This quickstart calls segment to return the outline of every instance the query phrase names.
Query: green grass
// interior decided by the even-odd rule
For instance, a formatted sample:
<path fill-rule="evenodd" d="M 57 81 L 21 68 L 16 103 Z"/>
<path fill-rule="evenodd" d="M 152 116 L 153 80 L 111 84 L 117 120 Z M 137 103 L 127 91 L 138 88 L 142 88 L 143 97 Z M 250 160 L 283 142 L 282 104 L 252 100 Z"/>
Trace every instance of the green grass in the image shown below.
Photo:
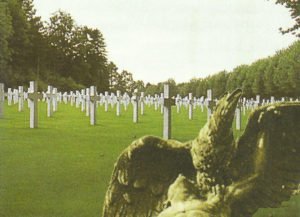
<path fill-rule="evenodd" d="M 132 123 L 132 112 L 131 107 L 125 112 L 123 108 L 121 116 L 117 117 L 111 107 L 109 111 L 105 113 L 103 107 L 98 107 L 98 126 L 89 126 L 89 118 L 78 108 L 72 107 L 61 103 L 58 110 L 51 119 L 46 117 L 46 103 L 40 103 L 39 110 L 39 129 L 29 129 L 29 111 L 25 102 L 25 109 L 22 113 L 17 111 L 17 105 L 9 106 L 5 105 L 5 117 L 0 120 L 0 217 L 97 217 L 101 216 L 102 205 L 105 193 L 115 161 L 121 151 L 135 139 L 144 135 L 162 136 L 162 115 L 152 107 L 145 107 L 145 115 L 140 117 L 140 122 L 136 124 Z M 194 112 L 194 120 L 188 120 L 188 111 L 183 108 L 181 113 L 177 114 L 174 108 L 172 116 L 173 121 L 172 128 L 173 138 L 182 141 L 190 140 L 196 136 L 199 130 L 205 123 L 207 116 L 198 109 Z M 296 197 L 288 204 L 288 208 L 276 209 L 279 214 L 273 216 L 296 216 L 295 213 L 300 213 L 300 197 Z M 265 213 L 275 212 L 272 210 L 262 210 L 255 217 L 269 216 Z M 286 214 L 289 210 L 293 210 L 294 215 Z"/>

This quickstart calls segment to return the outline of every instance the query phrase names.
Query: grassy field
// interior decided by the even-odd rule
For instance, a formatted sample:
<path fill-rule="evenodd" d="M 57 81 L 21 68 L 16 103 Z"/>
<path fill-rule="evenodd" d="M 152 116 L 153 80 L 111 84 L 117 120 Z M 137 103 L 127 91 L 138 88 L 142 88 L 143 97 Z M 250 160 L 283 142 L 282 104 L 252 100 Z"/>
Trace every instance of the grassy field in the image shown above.
<path fill-rule="evenodd" d="M 162 116 L 159 111 L 146 107 L 144 116 L 140 116 L 140 122 L 136 124 L 132 123 L 132 112 L 130 107 L 126 113 L 123 109 L 120 117 L 116 117 L 115 111 L 111 109 L 105 113 L 103 107 L 98 108 L 98 126 L 89 126 L 89 118 L 77 108 L 62 104 L 52 118 L 46 118 L 46 103 L 40 103 L 39 112 L 39 129 L 29 129 L 29 112 L 26 103 L 24 112 L 17 112 L 17 105 L 9 106 L 5 105 L 5 118 L 0 119 L 0 217 L 100 217 L 104 195 L 116 159 L 122 150 L 135 139 L 144 135 L 162 136 Z M 188 120 L 188 111 L 183 109 L 179 114 L 173 109 L 173 138 L 182 141 L 190 140 L 196 136 L 200 128 L 205 124 L 206 114 L 196 110 L 192 121 Z M 293 217 L 300 216 L 300 197 L 294 197 L 289 203 L 285 203 L 283 208 L 268 210 L 260 210 L 256 217 L 270 216 L 270 212 L 277 217 Z"/>

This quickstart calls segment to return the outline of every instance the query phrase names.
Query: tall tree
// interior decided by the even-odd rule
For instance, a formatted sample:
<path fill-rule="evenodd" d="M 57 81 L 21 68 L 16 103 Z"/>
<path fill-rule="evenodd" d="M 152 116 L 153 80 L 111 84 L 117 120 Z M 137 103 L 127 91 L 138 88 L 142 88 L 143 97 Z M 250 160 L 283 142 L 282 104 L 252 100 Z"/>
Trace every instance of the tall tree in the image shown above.
<path fill-rule="evenodd" d="M 49 55 L 51 58 L 50 69 L 61 77 L 70 78 L 85 86 L 96 85 L 99 91 L 109 90 L 109 72 L 106 54 L 106 47 L 102 33 L 97 29 L 90 28 L 86 26 L 77 26 L 70 14 L 62 11 L 58 11 L 51 17 L 49 22 L 46 27 L 46 32 L 49 43 L 51 46 L 49 51 Z"/>
<path fill-rule="evenodd" d="M 265 92 L 264 80 L 263 80 L 266 69 L 268 65 L 268 60 L 266 59 L 261 59 L 263 60 L 259 60 L 253 63 L 249 69 L 248 73 L 251 73 L 253 78 L 252 82 L 252 91 L 254 95 L 259 95 L 263 96 L 266 95 Z M 248 78 L 249 80 L 249 77 Z"/>
<path fill-rule="evenodd" d="M 112 62 L 110 62 L 107 67 L 109 76 L 109 90 L 115 92 L 117 91 L 118 78 L 119 74 L 118 73 L 118 69 L 116 65 Z"/>
<path fill-rule="evenodd" d="M 45 38 L 43 35 L 44 27 L 40 17 L 36 15 L 36 9 L 35 9 L 33 4 L 33 0 L 22 0 L 22 7 L 26 17 L 28 25 L 28 32 L 27 30 L 30 50 L 29 48 L 27 57 L 26 61 L 28 62 L 30 68 L 28 69 L 34 74 L 36 74 L 37 78 L 38 80 L 39 78 L 39 74 L 41 65 L 42 66 L 44 66 L 45 62 L 46 55 L 45 54 L 45 50 L 47 46 L 47 43 Z"/>
<path fill-rule="evenodd" d="M 25 11 L 23 10 L 22 1 L 16 0 L 8 0 L 8 6 L 12 22 L 13 33 L 9 39 L 9 46 L 11 50 L 11 58 L 10 65 L 13 73 L 11 79 L 14 81 L 19 81 L 20 83 L 24 83 L 26 78 L 30 76 L 29 72 L 30 64 L 27 60 L 28 55 L 29 57 L 30 45 L 29 37 L 28 33 L 29 27 Z"/>
<path fill-rule="evenodd" d="M 222 71 L 217 74 L 211 77 L 212 81 L 212 88 L 214 92 L 214 96 L 217 97 L 221 97 L 226 91 L 227 76 L 227 72 L 226 71 Z"/>
<path fill-rule="evenodd" d="M 59 12 L 54 13 L 46 27 L 46 32 L 51 49 L 49 55 L 52 61 L 51 60 L 50 70 L 58 72 L 62 76 L 67 77 L 72 75 L 70 69 L 72 64 L 73 52 L 72 45 L 71 43 L 75 27 L 75 22 L 70 14 L 62 11 L 57 11 Z"/>
<path fill-rule="evenodd" d="M 7 1 L 1 1 L 0 4 L 0 81 L 4 82 L 5 80 L 7 84 L 7 85 L 11 85 L 11 82 L 9 82 L 8 83 L 11 72 L 9 68 L 9 62 L 11 55 L 11 50 L 9 46 L 9 42 L 8 41 L 12 34 L 12 22 L 11 17 L 9 12 L 8 3 Z"/>
<path fill-rule="evenodd" d="M 140 92 L 144 92 L 145 90 L 145 86 L 143 81 L 141 80 L 136 80 L 138 81 L 133 81 L 132 86 L 132 88 L 130 89 L 135 90 L 136 89 Z"/>
<path fill-rule="evenodd" d="M 122 92 L 126 92 L 131 93 L 134 91 L 134 85 L 133 87 L 134 82 L 133 77 L 131 73 L 125 70 L 123 70 L 118 77 L 119 78 L 118 81 L 118 89 L 122 91 Z"/>
<path fill-rule="evenodd" d="M 108 66 L 104 39 L 102 33 L 97 29 L 93 29 L 85 27 L 83 29 L 84 34 L 86 34 L 87 38 L 86 45 L 86 49 L 87 53 L 86 54 L 87 62 L 89 65 L 89 72 L 88 72 L 91 78 L 88 82 L 84 83 L 85 85 L 90 83 L 96 85 L 100 91 L 108 90 L 109 86 L 109 73 L 107 67 Z"/>

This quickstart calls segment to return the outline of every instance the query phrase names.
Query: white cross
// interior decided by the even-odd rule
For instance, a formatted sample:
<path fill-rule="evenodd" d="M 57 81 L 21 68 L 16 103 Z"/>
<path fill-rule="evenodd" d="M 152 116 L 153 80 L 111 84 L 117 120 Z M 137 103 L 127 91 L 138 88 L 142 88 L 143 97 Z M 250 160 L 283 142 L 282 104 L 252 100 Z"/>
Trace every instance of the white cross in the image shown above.
<path fill-rule="evenodd" d="M 90 94 L 89 96 L 90 92 L 90 89 L 88 88 L 86 88 L 86 94 L 85 98 L 86 102 L 86 116 L 89 116 L 90 114 Z"/>
<path fill-rule="evenodd" d="M 53 111 L 56 112 L 58 108 L 58 102 L 57 97 L 58 99 L 58 93 L 57 88 L 53 88 L 53 96 L 54 94 L 53 101 Z"/>
<path fill-rule="evenodd" d="M 174 105 L 175 105 L 175 100 L 170 97 L 170 95 L 169 84 L 164 84 L 164 91 L 163 104 L 164 110 L 163 115 L 164 113 L 163 122 L 163 138 L 166 139 L 170 139 L 171 137 L 171 106 Z"/>
<path fill-rule="evenodd" d="M 139 90 L 135 89 L 132 97 L 133 107 L 133 121 L 134 123 L 138 123 L 138 103 L 139 99 L 138 95 L 138 91 Z"/>
<path fill-rule="evenodd" d="M 29 104 L 30 102 L 30 128 L 37 128 L 38 126 L 38 100 L 41 99 L 42 99 L 42 94 L 38 93 L 37 90 L 37 83 L 33 81 L 30 81 L 30 86 L 28 94 Z"/>
<path fill-rule="evenodd" d="M 19 86 L 18 89 L 19 89 L 18 93 L 19 101 L 18 99 L 19 105 L 19 107 L 18 108 L 19 112 L 23 111 L 24 103 L 24 95 L 23 86 Z"/>
<path fill-rule="evenodd" d="M 97 87 L 95 86 L 91 86 L 90 89 L 90 94 L 89 98 L 90 104 L 90 124 L 92 125 L 96 125 L 97 120 L 96 116 L 97 110 L 97 101 L 101 99 L 100 98 L 97 94 Z"/>
<path fill-rule="evenodd" d="M 121 99 L 122 99 L 121 95 L 121 91 L 117 90 L 116 96 L 117 94 L 116 101 L 117 99 L 116 113 L 117 116 L 120 116 L 121 104 Z"/>
<path fill-rule="evenodd" d="M 54 94 L 53 93 L 53 87 L 49 85 L 47 91 L 46 95 L 47 99 L 47 115 L 48 117 L 52 117 L 53 113 L 53 109 L 52 106 Z"/>
<path fill-rule="evenodd" d="M 192 93 L 189 93 L 188 103 L 189 107 L 189 120 L 192 120 L 193 118 L 193 107 L 194 101 L 192 95 Z"/>

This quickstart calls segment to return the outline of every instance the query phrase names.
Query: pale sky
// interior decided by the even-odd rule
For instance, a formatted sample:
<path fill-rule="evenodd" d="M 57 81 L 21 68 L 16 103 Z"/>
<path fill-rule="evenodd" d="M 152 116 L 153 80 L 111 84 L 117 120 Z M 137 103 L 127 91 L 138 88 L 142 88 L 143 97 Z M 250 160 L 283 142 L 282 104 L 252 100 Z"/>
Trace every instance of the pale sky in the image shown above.
<path fill-rule="evenodd" d="M 280 5 L 276 5 L 273 0 L 143 0 L 34 0 L 38 15 L 42 16 L 42 20 L 47 20 L 52 13 L 60 9 L 70 13 L 78 25 L 86 25 L 90 27 L 97 28 L 103 33 L 106 42 L 108 54 L 108 59 L 116 64 L 120 71 L 126 70 L 132 73 L 135 80 L 140 79 L 146 82 L 157 83 L 173 77 L 177 83 L 187 81 L 194 77 L 205 77 L 223 70 L 231 70 L 241 64 L 249 64 L 258 59 L 273 55 L 277 50 L 288 47 L 296 38 L 290 35 L 283 35 L 278 31 L 279 27 L 289 27 L 293 22 L 287 9 Z"/>

